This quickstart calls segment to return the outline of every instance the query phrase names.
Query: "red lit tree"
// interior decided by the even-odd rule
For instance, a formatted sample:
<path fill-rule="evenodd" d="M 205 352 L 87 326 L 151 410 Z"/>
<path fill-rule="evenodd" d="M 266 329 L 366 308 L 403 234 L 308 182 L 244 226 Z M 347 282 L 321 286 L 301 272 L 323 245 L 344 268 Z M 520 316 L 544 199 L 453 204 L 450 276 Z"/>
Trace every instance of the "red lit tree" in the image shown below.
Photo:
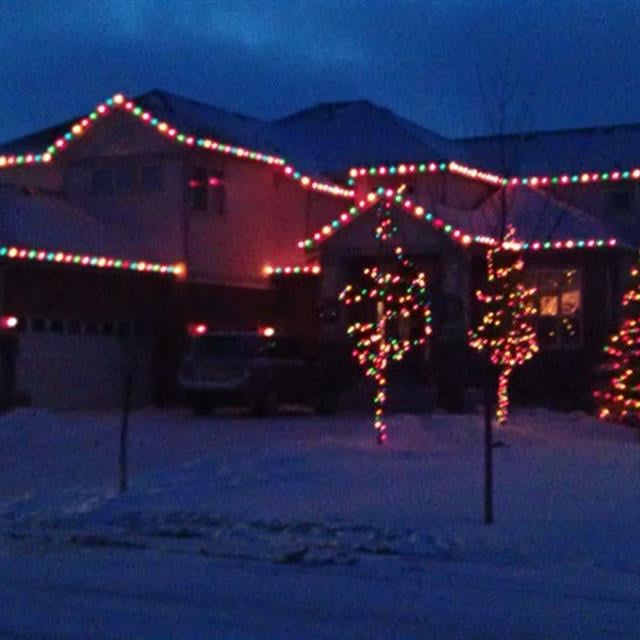
<path fill-rule="evenodd" d="M 622 320 L 618 331 L 612 335 L 605 349 L 608 359 L 607 366 L 610 376 L 604 388 L 595 392 L 594 395 L 598 403 L 599 417 L 608 420 L 636 424 L 640 424 L 640 267 L 634 266 L 631 271 L 631 285 L 623 297 L 622 304 Z"/>
<path fill-rule="evenodd" d="M 376 321 L 352 323 L 347 330 L 348 335 L 356 341 L 352 354 L 364 369 L 366 376 L 373 378 L 376 384 L 374 399 L 374 426 L 377 432 L 378 443 L 383 444 L 387 439 L 387 428 L 384 416 L 384 406 L 386 401 L 387 371 L 390 361 L 399 361 L 414 347 L 425 343 L 431 332 L 431 315 L 427 297 L 427 283 L 425 274 L 418 271 L 404 255 L 402 247 L 396 246 L 393 252 L 393 264 L 383 268 L 374 266 L 363 269 L 364 282 L 361 286 L 348 284 L 339 296 L 340 301 L 346 305 L 366 304 L 375 308 Z M 390 241 L 397 231 L 392 221 L 390 202 L 379 206 L 376 236 L 381 243 Z M 402 336 L 400 329 L 402 323 L 415 318 L 419 319 L 421 325 L 416 337 Z"/>
<path fill-rule="evenodd" d="M 483 317 L 475 331 L 470 332 L 470 345 L 479 351 L 485 353 L 498 371 L 497 403 L 496 417 L 499 424 L 503 424 L 507 421 L 509 413 L 509 396 L 508 391 L 510 378 L 515 368 L 523 364 L 534 356 L 538 350 L 535 328 L 531 322 L 531 316 L 536 314 L 534 299 L 535 289 L 526 286 L 523 281 L 524 260 L 518 244 L 514 239 L 515 233 L 514 229 L 510 228 L 503 243 L 489 250 L 487 254 L 487 290 L 476 292 L 477 299 L 483 306 Z"/>

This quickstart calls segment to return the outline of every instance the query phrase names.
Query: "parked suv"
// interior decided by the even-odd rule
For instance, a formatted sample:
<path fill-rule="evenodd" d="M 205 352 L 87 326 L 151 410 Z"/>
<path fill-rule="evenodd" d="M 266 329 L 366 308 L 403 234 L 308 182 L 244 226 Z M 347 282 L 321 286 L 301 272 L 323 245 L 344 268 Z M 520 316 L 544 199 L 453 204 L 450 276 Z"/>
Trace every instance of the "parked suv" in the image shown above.
<path fill-rule="evenodd" d="M 274 335 L 272 328 L 261 332 L 208 332 L 203 325 L 198 325 L 196 331 L 191 333 L 187 350 L 180 369 L 178 382 L 187 402 L 197 415 L 206 415 L 217 406 L 248 406 L 258 415 L 272 415 L 281 403 L 305 404 L 311 406 L 319 413 L 330 413 L 335 411 L 338 398 L 338 387 L 333 383 L 328 369 L 316 360 L 304 355 L 301 346 L 294 339 Z"/>

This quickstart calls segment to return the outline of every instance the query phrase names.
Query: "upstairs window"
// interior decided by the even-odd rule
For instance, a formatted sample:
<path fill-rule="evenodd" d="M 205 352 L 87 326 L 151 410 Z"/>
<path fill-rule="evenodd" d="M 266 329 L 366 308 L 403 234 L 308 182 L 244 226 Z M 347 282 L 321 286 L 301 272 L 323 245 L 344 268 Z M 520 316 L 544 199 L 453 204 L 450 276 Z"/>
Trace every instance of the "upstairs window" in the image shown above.
<path fill-rule="evenodd" d="M 140 166 L 135 160 L 127 159 L 113 161 L 107 166 L 97 167 L 91 172 L 89 190 L 93 196 L 104 196 L 118 194 L 125 194 L 153 192 L 163 190 L 162 164 L 147 164 Z"/>
<path fill-rule="evenodd" d="M 216 215 L 222 215 L 224 212 L 224 185 L 223 172 L 219 170 L 211 170 L 200 166 L 192 168 L 191 176 L 188 183 L 188 203 L 191 209 L 195 211 L 206 211 Z"/>
<path fill-rule="evenodd" d="M 117 165 L 114 170 L 116 192 L 131 192 L 135 190 L 137 185 L 137 168 L 135 164 L 131 162 L 122 162 Z"/>
<path fill-rule="evenodd" d="M 199 211 L 206 211 L 208 207 L 208 195 L 207 170 L 203 167 L 194 167 L 191 173 L 191 177 L 188 184 L 188 189 L 189 203 L 192 210 Z"/>
<path fill-rule="evenodd" d="M 572 346 L 580 346 L 582 342 L 582 280 L 581 273 L 577 268 L 551 269 L 528 269 L 526 279 L 528 285 L 536 287 L 536 300 L 538 315 L 533 319 L 536 326 L 538 341 L 541 348 L 548 348 Z"/>
<path fill-rule="evenodd" d="M 108 168 L 98 168 L 93 170 L 91 178 L 91 193 L 94 195 L 111 195 L 114 191 L 113 172 Z"/>
<path fill-rule="evenodd" d="M 148 192 L 161 190 L 163 186 L 162 166 L 158 164 L 159 165 L 147 165 L 141 167 L 140 180 L 143 191 Z"/>

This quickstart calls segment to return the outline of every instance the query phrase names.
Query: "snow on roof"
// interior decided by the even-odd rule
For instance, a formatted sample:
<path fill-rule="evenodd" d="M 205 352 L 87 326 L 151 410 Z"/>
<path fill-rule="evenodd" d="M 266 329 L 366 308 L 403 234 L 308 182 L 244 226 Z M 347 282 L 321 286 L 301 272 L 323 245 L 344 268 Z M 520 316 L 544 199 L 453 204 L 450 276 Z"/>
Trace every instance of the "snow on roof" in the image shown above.
<path fill-rule="evenodd" d="M 89 216 L 84 210 L 56 196 L 43 194 L 31 193 L 23 189 L 5 186 L 0 186 L 0 244 L 28 248 L 90 254 L 137 260 L 153 259 L 144 248 L 124 237 L 107 225 Z"/>
<path fill-rule="evenodd" d="M 593 248 L 618 245 L 623 236 L 628 247 L 627 236 L 615 230 L 594 216 L 550 197 L 545 193 L 524 185 L 503 187 L 475 209 L 464 210 L 451 207 L 423 198 L 418 202 L 408 193 L 403 185 L 397 189 L 378 187 L 354 206 L 298 243 L 298 247 L 307 250 L 313 250 L 372 209 L 383 200 L 390 202 L 398 209 L 421 220 L 448 236 L 451 240 L 464 246 L 497 244 L 502 236 L 502 212 L 506 210 L 505 231 L 508 225 L 515 227 L 517 241 L 532 249 Z"/>
<path fill-rule="evenodd" d="M 512 176 L 548 175 L 562 173 L 596 172 L 629 169 L 640 164 L 640 123 L 588 128 L 469 138 L 457 140 L 468 149 L 470 156 L 484 168 Z"/>
<path fill-rule="evenodd" d="M 273 122 L 271 133 L 292 160 L 306 170 L 318 173 L 331 174 L 345 173 L 350 167 L 399 161 L 447 160 L 460 155 L 456 151 L 458 144 L 396 115 L 391 111 L 366 101 L 320 104 Z"/>
<path fill-rule="evenodd" d="M 275 146 L 269 134 L 270 125 L 268 122 L 242 115 L 165 91 L 156 89 L 135 98 L 133 102 L 153 113 L 157 118 L 165 120 L 177 128 L 188 131 L 192 134 L 204 137 L 211 137 L 222 142 L 231 143 L 264 152 L 282 155 L 282 151 Z"/>
<path fill-rule="evenodd" d="M 620 235 L 618 231 L 599 218 L 576 207 L 560 201 L 539 190 L 524 186 L 503 188 L 495 193 L 479 207 L 473 210 L 461 210 L 441 205 L 433 205 L 431 209 L 447 223 L 473 236 L 500 237 L 502 220 L 502 211 L 506 210 L 506 224 L 515 227 L 517 240 L 525 243 L 567 241 L 616 238 L 620 244 Z"/>

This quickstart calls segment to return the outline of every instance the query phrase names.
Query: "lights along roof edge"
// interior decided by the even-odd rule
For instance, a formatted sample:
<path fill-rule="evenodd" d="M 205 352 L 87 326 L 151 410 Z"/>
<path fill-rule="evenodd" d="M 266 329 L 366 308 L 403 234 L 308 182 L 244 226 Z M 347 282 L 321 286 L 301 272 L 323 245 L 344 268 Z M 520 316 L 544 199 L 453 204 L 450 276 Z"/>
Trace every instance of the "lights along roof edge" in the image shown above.
<path fill-rule="evenodd" d="M 352 199 L 355 193 L 350 189 L 317 180 L 298 171 L 283 158 L 275 155 L 265 154 L 238 146 L 227 144 L 208 138 L 203 138 L 180 131 L 167 122 L 157 118 L 150 112 L 127 98 L 122 93 L 118 93 L 98 105 L 94 111 L 72 124 L 67 132 L 61 135 L 42 151 L 11 155 L 0 155 L 0 170 L 16 166 L 40 164 L 48 164 L 72 142 L 81 137 L 95 121 L 108 116 L 119 110 L 130 114 L 175 142 L 189 147 L 206 149 L 218 153 L 267 164 L 282 171 L 290 178 L 297 181 L 305 188 L 337 197 Z"/>
<path fill-rule="evenodd" d="M 442 219 L 427 211 L 420 205 L 402 195 L 405 184 L 396 189 L 386 189 L 382 186 L 371 192 L 354 206 L 342 213 L 330 223 L 324 226 L 309 237 L 299 242 L 297 247 L 308 251 L 312 250 L 334 235 L 338 231 L 351 223 L 378 203 L 384 200 L 391 201 L 415 217 L 422 220 L 429 222 L 432 227 L 440 231 L 458 244 L 465 247 L 476 244 L 494 246 L 498 244 L 498 240 L 490 236 L 472 235 L 447 223 Z M 517 250 L 538 250 L 613 247 L 617 245 L 617 238 L 600 239 L 591 238 L 550 241 L 514 242 L 503 243 L 504 249 Z"/>

